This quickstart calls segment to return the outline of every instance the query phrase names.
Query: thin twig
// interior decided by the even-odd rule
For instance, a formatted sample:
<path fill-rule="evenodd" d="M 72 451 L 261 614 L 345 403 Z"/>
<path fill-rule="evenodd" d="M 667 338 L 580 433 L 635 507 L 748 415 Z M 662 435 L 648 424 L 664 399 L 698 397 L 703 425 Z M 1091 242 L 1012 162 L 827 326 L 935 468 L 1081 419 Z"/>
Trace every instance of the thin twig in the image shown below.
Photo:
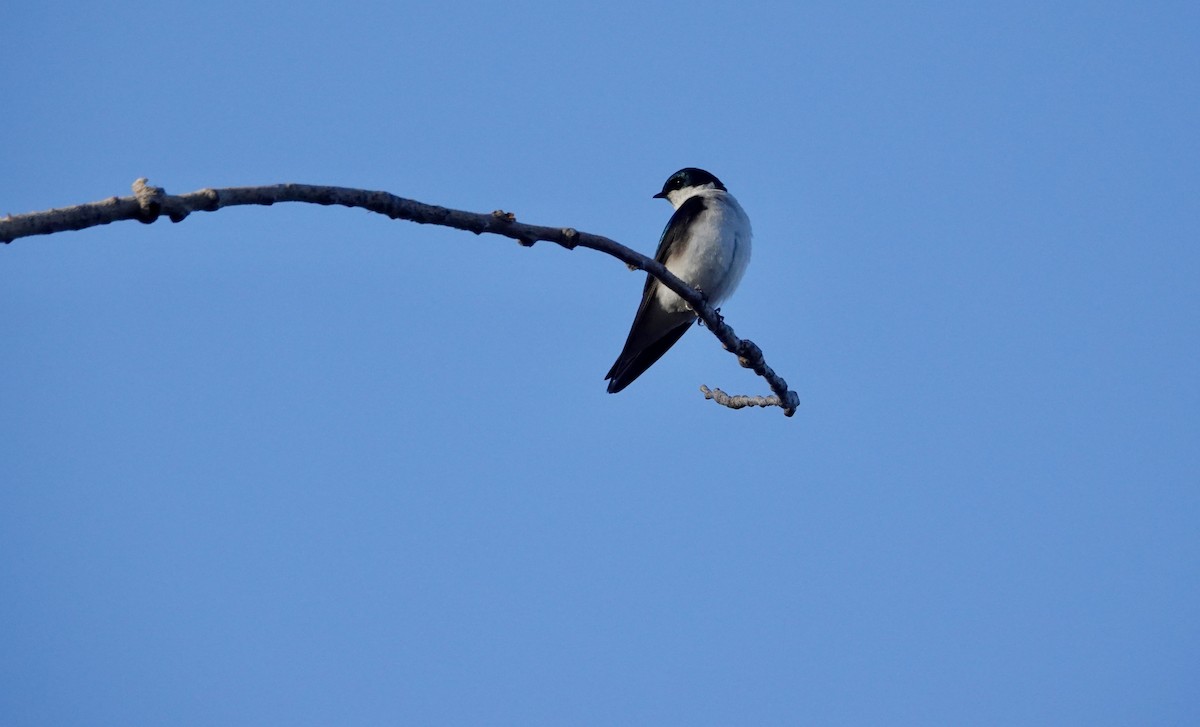
<path fill-rule="evenodd" d="M 491 233 L 514 239 L 526 247 L 543 240 L 570 249 L 584 247 L 611 255 L 632 268 L 646 271 L 680 296 L 691 306 L 705 325 L 742 364 L 764 378 L 775 394 L 774 403 L 792 417 L 799 403 L 797 394 L 767 365 L 759 348 L 751 340 L 739 339 L 716 310 L 707 303 L 701 294 L 668 271 L 662 264 L 608 238 L 571 229 L 523 224 L 517 221 L 514 214 L 501 211 L 485 214 L 449 209 L 399 197 L 386 192 L 316 185 L 290 184 L 201 190 L 181 195 L 169 195 L 143 178 L 134 182 L 134 195 L 75 206 L 0 218 L 0 242 L 7 243 L 19 238 L 83 229 L 124 220 L 137 220 L 149 225 L 163 215 L 178 223 L 192 213 L 242 205 L 271 205 L 282 202 L 299 202 L 360 208 L 396 219 L 444 226 L 480 234 Z"/>
<path fill-rule="evenodd" d="M 738 409 L 755 406 L 762 407 L 780 406 L 779 396 L 765 396 L 729 395 L 720 389 L 710 390 L 706 385 L 701 385 L 700 389 L 705 398 L 732 409 Z"/>

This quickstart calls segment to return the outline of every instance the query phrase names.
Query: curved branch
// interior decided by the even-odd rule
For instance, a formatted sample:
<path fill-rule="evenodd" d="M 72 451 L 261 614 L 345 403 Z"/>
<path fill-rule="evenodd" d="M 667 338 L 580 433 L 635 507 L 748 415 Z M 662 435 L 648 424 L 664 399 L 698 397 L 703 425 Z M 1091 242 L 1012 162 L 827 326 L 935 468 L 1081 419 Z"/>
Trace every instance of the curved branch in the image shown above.
<path fill-rule="evenodd" d="M 0 242 L 7 243 L 19 238 L 88 228 L 124 220 L 136 220 L 149 225 L 163 215 L 178 223 L 194 212 L 207 212 L 238 205 L 271 205 L 282 202 L 299 202 L 360 208 L 396 219 L 444 226 L 480 234 L 491 233 L 515 239 L 525 247 L 540 241 L 551 242 L 568 249 L 585 247 L 613 256 L 634 269 L 644 270 L 683 298 L 726 349 L 736 354 L 742 366 L 750 368 L 767 381 L 775 395 L 767 405 L 779 405 L 790 418 L 799 404 L 798 395 L 767 365 L 759 348 L 751 341 L 739 338 L 699 292 L 668 271 L 664 265 L 608 238 L 567 228 L 558 228 L 518 223 L 514 214 L 501 211 L 483 214 L 445 208 L 398 197 L 387 192 L 315 185 L 291 184 L 201 190 L 181 195 L 169 195 L 143 178 L 133 184 L 134 195 L 75 206 L 0 218 Z"/>

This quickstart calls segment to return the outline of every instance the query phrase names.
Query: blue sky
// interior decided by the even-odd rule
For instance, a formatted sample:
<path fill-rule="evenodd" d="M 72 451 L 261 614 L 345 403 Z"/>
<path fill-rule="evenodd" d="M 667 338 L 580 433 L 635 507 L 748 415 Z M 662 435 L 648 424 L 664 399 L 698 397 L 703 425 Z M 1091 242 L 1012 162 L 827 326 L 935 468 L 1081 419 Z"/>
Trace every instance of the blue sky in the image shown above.
<path fill-rule="evenodd" d="M 767 393 L 705 330 L 695 330 L 623 394 L 607 395 L 602 378 L 622 346 L 643 280 L 606 256 L 389 221 L 360 211 L 289 205 L 195 215 L 179 225 L 130 223 L 16 242 L 0 250 L 0 716 L 5 725 L 660 724 L 1184 724 L 1200 719 L 1195 675 L 1200 662 L 1200 253 L 1200 11 L 1188 3 L 653 4 L 254 4 L 216 2 L 186 8 L 26 3 L 7 11 L 0 63 L 6 109 L 0 120 L 0 213 L 20 213 L 122 195 L 142 175 L 171 191 L 288 182 L 360 186 L 472 211 L 510 210 L 529 223 L 577 226 L 651 253 L 670 207 L 649 197 L 676 168 L 701 165 L 721 177 L 755 221 L 754 259 L 725 316 L 801 394 L 800 411 L 725 410 L 701 399 L 701 383 L 736 393 Z"/>

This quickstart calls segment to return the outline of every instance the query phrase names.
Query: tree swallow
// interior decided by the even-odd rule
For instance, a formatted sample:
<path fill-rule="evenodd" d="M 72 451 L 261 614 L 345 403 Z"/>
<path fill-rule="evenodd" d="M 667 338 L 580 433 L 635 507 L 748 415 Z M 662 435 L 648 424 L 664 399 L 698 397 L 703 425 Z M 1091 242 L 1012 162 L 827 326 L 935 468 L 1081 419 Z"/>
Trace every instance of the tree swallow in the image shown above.
<path fill-rule="evenodd" d="M 666 198 L 675 210 L 661 236 L 655 258 L 676 276 L 699 290 L 714 307 L 732 294 L 743 275 L 751 253 L 751 228 L 748 216 L 722 183 L 712 173 L 696 168 L 684 168 L 670 176 L 654 198 Z M 652 276 L 647 275 L 641 302 L 623 350 L 606 376 L 609 394 L 621 391 L 657 361 L 688 329 L 697 318 L 686 302 Z"/>

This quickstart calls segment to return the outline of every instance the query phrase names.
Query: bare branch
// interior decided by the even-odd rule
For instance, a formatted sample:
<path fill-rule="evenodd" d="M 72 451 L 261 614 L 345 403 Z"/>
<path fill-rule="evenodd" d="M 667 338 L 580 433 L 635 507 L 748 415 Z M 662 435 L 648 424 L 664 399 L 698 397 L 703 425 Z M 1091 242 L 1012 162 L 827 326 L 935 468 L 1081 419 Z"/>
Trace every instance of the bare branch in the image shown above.
<path fill-rule="evenodd" d="M 732 409 L 738 409 L 755 406 L 762 407 L 781 406 L 779 396 L 765 396 L 729 395 L 720 389 L 710 390 L 706 385 L 701 385 L 700 389 L 705 398 Z"/>
<path fill-rule="evenodd" d="M 143 178 L 133 183 L 134 196 L 109 199 L 75 206 L 0 218 L 0 242 L 7 243 L 19 238 L 88 228 L 124 220 L 136 220 L 149 225 L 163 215 L 178 223 L 194 212 L 207 212 L 238 205 L 271 205 L 282 202 L 299 202 L 360 208 L 396 219 L 444 226 L 480 234 L 491 233 L 515 239 L 525 247 L 540 241 L 551 242 L 568 249 L 585 247 L 613 256 L 631 268 L 648 272 L 690 304 L 704 324 L 745 367 L 750 368 L 767 381 L 776 396 L 763 399 L 769 405 L 780 406 L 790 418 L 799 404 L 798 395 L 767 365 L 758 346 L 749 340 L 739 339 L 716 310 L 705 301 L 703 295 L 669 272 L 662 264 L 608 238 L 571 229 L 523 224 L 511 213 L 501 211 L 485 214 L 455 210 L 398 197 L 387 192 L 314 185 L 290 184 L 201 190 L 181 195 L 169 195 Z M 709 397 L 728 396 L 718 390 Z"/>

